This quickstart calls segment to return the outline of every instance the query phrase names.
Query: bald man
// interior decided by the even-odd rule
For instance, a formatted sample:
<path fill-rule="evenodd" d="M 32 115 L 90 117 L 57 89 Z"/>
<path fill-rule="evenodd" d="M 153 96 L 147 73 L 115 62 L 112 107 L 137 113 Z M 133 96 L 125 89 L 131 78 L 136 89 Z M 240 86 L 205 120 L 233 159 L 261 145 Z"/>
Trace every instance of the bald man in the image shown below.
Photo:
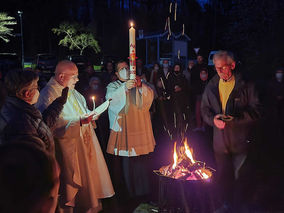
<path fill-rule="evenodd" d="M 60 206 L 64 212 L 71 212 L 75 209 L 76 212 L 98 212 L 101 208 L 101 203 L 99 199 L 113 196 L 114 192 L 107 167 L 99 144 L 91 122 L 94 119 L 87 107 L 85 99 L 80 93 L 75 90 L 75 84 L 79 81 L 78 76 L 78 70 L 75 64 L 70 61 L 60 61 L 56 67 L 55 76 L 51 78 L 45 87 L 41 91 L 37 106 L 40 111 L 44 110 L 51 104 L 53 100 L 60 96 L 63 88 L 69 86 L 69 91 L 67 101 L 57 122 L 54 130 L 57 158 L 60 165 L 62 173 L 61 177 Z"/>

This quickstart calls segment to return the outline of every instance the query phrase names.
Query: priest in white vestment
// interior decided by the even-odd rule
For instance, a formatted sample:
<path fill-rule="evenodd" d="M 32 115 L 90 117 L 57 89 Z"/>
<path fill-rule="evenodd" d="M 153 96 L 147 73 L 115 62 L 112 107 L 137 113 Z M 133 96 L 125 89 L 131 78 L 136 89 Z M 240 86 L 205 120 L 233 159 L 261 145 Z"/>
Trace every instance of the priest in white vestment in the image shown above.
<path fill-rule="evenodd" d="M 57 122 L 54 130 L 54 134 L 56 146 L 57 158 L 61 168 L 60 208 L 65 212 L 73 212 L 74 208 L 78 212 L 97 212 L 102 209 L 100 199 L 113 196 L 114 192 L 109 173 L 97 138 L 92 125 L 93 116 L 86 106 L 86 102 L 83 96 L 73 88 L 78 81 L 78 70 L 75 64 L 69 61 L 60 61 L 56 68 L 55 75 L 50 80 L 40 93 L 40 97 L 36 106 L 41 111 L 45 110 L 52 102 L 55 99 L 60 96 L 63 88 L 69 86 L 69 92 L 67 101 Z"/>
<path fill-rule="evenodd" d="M 155 145 L 155 140 L 153 134 L 151 120 L 149 110 L 153 101 L 154 96 L 154 92 L 146 83 L 135 80 L 129 80 L 129 68 L 126 62 L 121 61 L 117 64 L 116 68 L 117 70 L 116 74 L 120 80 L 110 83 L 107 87 L 106 99 L 112 99 L 108 110 L 110 123 L 110 135 L 107 148 L 107 153 L 120 157 L 114 158 L 114 161 L 121 161 L 124 179 L 130 196 L 139 196 L 149 193 L 149 185 L 147 176 L 149 175 L 145 165 L 147 162 L 148 154 L 154 151 Z"/>

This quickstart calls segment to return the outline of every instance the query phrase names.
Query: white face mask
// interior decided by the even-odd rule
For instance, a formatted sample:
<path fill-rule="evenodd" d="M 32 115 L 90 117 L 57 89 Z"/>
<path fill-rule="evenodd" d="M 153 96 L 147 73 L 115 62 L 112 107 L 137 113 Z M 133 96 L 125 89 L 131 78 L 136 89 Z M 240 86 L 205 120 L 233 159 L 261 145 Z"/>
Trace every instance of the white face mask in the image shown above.
<path fill-rule="evenodd" d="M 128 80 L 129 78 L 129 71 L 125 68 L 124 68 L 120 70 L 119 73 L 120 78 L 125 79 L 123 80 Z"/>
<path fill-rule="evenodd" d="M 163 68 L 168 68 L 169 65 L 167 64 L 163 64 Z"/>
<path fill-rule="evenodd" d="M 277 81 L 280 82 L 281 82 L 283 77 L 283 73 L 276 73 L 275 76 Z"/>

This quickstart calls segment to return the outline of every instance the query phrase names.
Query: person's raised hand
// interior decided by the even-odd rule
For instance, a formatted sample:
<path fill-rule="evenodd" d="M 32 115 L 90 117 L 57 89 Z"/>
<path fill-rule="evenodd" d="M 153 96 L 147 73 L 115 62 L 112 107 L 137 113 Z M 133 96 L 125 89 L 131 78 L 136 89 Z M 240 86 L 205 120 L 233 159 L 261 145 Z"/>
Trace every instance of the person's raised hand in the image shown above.
<path fill-rule="evenodd" d="M 130 80 L 126 81 L 126 87 L 127 89 L 131 89 L 134 88 L 136 83 L 135 80 Z"/>
<path fill-rule="evenodd" d="M 65 87 L 62 91 L 61 96 L 61 100 L 62 98 L 63 103 L 66 103 L 68 96 L 69 87 Z"/>
<path fill-rule="evenodd" d="M 214 125 L 219 129 L 224 129 L 226 124 L 225 122 L 221 120 L 221 117 L 224 115 L 220 114 L 217 114 L 214 118 Z"/>

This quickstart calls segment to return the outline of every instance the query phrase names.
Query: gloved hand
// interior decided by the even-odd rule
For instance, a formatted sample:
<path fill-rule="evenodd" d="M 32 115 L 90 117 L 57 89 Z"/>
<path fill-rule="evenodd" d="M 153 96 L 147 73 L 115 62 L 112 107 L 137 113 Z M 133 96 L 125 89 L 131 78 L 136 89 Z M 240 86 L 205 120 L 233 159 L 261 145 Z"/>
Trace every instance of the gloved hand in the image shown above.
<path fill-rule="evenodd" d="M 69 87 L 65 87 L 62 91 L 61 98 L 60 96 L 61 101 L 65 104 L 67 100 L 68 96 Z"/>

